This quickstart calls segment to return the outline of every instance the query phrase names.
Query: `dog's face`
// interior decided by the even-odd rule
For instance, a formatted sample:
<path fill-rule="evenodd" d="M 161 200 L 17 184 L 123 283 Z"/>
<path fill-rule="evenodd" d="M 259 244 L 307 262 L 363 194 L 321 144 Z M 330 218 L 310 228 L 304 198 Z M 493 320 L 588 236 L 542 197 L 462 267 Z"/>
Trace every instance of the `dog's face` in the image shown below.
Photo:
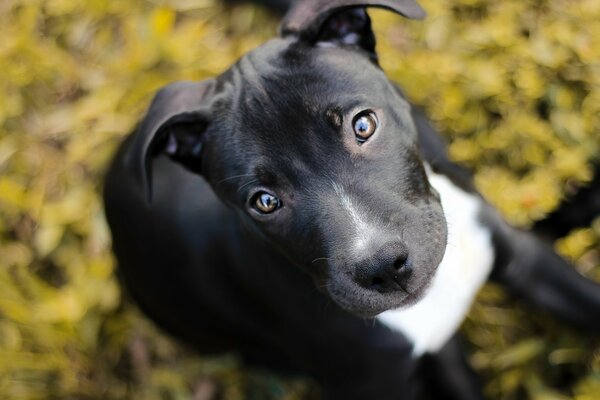
<path fill-rule="evenodd" d="M 357 315 L 371 317 L 385 310 L 413 303 L 423 294 L 444 254 L 446 242 L 446 226 L 438 195 L 429 184 L 418 151 L 417 135 L 410 114 L 410 107 L 376 64 L 369 18 L 361 7 L 330 14 L 317 30 L 312 22 L 298 32 L 275 39 L 245 56 L 222 76 L 203 87 L 202 98 L 211 97 L 210 103 L 202 111 L 193 107 L 199 92 L 196 87 L 188 110 L 186 89 L 167 94 L 170 102 L 159 106 L 173 107 L 180 111 L 168 117 L 152 135 L 152 152 L 163 151 L 191 170 L 202 173 L 222 200 L 235 209 L 248 227 L 271 243 L 314 278 L 317 287 L 329 294 L 340 306 Z M 283 29 L 293 29 L 294 23 L 287 22 Z M 316 36 L 301 37 L 312 29 Z"/>

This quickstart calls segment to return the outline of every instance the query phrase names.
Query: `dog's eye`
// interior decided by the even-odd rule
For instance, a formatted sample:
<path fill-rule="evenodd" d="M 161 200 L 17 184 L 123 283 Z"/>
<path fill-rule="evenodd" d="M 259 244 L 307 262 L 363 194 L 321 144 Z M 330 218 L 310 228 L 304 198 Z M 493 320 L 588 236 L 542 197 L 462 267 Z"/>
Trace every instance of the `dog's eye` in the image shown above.
<path fill-rule="evenodd" d="M 353 121 L 353 127 L 356 138 L 357 141 L 361 144 L 367 141 L 375 132 L 377 128 L 378 122 L 377 118 L 374 112 L 370 111 L 363 111 L 356 116 Z"/>
<path fill-rule="evenodd" d="M 281 207 L 281 201 L 275 196 L 266 192 L 259 192 L 254 196 L 253 205 L 254 208 L 261 213 L 265 214 L 269 214 Z"/>

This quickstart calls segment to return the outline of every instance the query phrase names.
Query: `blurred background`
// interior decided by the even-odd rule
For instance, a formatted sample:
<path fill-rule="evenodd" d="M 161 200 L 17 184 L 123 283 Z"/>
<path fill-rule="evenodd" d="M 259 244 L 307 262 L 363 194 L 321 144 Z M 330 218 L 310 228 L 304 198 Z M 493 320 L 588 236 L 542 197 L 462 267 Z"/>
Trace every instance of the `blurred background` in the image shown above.
<path fill-rule="evenodd" d="M 255 5 L 223 5 L 219 0 L 0 0 L 0 399 L 132 399 L 257 400 L 319 398 L 313 384 L 301 377 L 283 377 L 271 372 L 244 369 L 235 355 L 206 359 L 168 338 L 143 317 L 119 289 L 100 197 L 104 172 L 118 143 L 131 131 L 158 87 L 180 79 L 201 79 L 221 73 L 241 55 L 275 35 L 279 17 Z M 478 188 L 514 225 L 527 227 L 557 207 L 565 195 L 591 180 L 600 142 L 600 0 L 420 0 L 430 14 L 426 22 L 411 22 L 382 11 L 373 11 L 382 65 L 392 79 L 400 83 L 414 103 L 422 105 L 449 141 L 450 157 L 474 171 Z M 468 341 L 471 363 L 484 376 L 486 396 L 491 399 L 600 400 L 600 338 L 581 333 L 509 299 L 498 287 L 489 286 L 482 292 L 462 329 Z M 591 226 L 576 230 L 556 243 L 556 250 L 573 261 L 582 274 L 600 281 L 600 220 Z"/>

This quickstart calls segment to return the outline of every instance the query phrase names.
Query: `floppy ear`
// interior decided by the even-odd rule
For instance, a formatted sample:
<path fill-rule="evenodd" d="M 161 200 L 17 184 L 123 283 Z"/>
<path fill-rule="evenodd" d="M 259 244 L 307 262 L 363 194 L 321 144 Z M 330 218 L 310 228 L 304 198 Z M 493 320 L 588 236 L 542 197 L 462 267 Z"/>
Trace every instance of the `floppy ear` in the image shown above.
<path fill-rule="evenodd" d="M 312 44 L 321 43 L 330 43 L 340 45 L 357 45 L 373 54 L 375 50 L 375 41 L 369 18 L 365 10 L 366 7 L 376 7 L 388 9 L 411 19 L 423 19 L 427 13 L 413 0 L 298 0 L 286 16 L 280 28 L 281 36 L 294 35 Z"/>
<path fill-rule="evenodd" d="M 139 125 L 131 140 L 125 162 L 132 171 L 135 177 L 150 202 L 152 195 L 152 177 L 151 166 L 152 158 L 163 153 L 193 172 L 201 173 L 201 154 L 204 132 L 210 120 L 210 107 L 213 95 L 214 79 L 200 82 L 177 82 L 164 87 L 155 96 L 146 115 Z"/>

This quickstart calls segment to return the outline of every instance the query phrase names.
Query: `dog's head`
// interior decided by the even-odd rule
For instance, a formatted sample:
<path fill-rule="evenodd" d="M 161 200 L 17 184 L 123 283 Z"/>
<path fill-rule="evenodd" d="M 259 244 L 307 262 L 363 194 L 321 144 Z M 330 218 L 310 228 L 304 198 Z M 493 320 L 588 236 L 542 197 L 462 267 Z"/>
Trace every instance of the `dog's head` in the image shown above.
<path fill-rule="evenodd" d="M 151 157 L 161 153 L 204 177 L 223 201 L 234 209 L 250 229 L 271 243 L 314 278 L 316 285 L 348 311 L 367 317 L 417 301 L 426 289 L 444 253 L 446 244 L 446 226 L 438 195 L 430 186 L 418 150 L 417 136 L 408 104 L 377 65 L 374 37 L 365 7 L 376 6 L 387 8 L 409 17 L 423 17 L 423 10 L 412 0 L 317 0 L 299 1 L 284 20 L 280 37 L 249 53 L 218 78 L 198 83 L 175 83 L 159 92 L 136 133 L 129 161 L 142 186 L 150 196 Z"/>

